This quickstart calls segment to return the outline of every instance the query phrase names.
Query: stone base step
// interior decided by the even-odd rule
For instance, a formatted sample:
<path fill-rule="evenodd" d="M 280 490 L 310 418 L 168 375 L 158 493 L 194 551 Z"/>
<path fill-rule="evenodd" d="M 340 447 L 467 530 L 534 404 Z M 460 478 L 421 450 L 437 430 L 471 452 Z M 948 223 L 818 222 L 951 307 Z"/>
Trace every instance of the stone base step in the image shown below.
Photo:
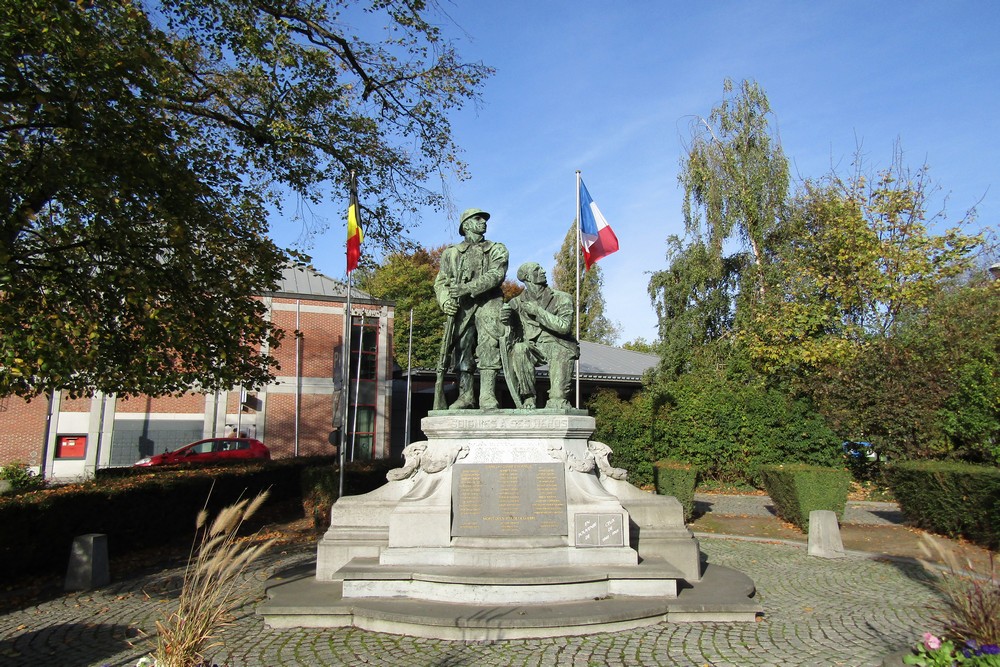
<path fill-rule="evenodd" d="M 537 638 L 609 632 L 653 625 L 662 622 L 753 622 L 762 611 L 751 579 L 736 570 L 708 563 L 700 581 L 692 585 L 681 580 L 676 597 L 648 597 L 613 595 L 582 601 L 555 603 L 514 603 L 496 604 L 420 600 L 403 598 L 344 598 L 342 582 L 319 582 L 310 569 L 278 573 L 268 588 L 268 598 L 256 611 L 270 627 L 355 627 L 366 630 L 429 638 L 470 641 Z"/>
<path fill-rule="evenodd" d="M 637 566 L 560 566 L 505 569 L 462 566 L 421 566 L 417 568 L 394 565 L 383 565 L 375 558 L 355 558 L 337 572 L 333 578 L 343 580 L 342 595 L 347 598 L 395 598 L 400 597 L 437 602 L 508 604 L 531 604 L 582 601 L 614 595 L 642 597 L 676 597 L 682 573 L 665 562 L 648 560 Z"/>

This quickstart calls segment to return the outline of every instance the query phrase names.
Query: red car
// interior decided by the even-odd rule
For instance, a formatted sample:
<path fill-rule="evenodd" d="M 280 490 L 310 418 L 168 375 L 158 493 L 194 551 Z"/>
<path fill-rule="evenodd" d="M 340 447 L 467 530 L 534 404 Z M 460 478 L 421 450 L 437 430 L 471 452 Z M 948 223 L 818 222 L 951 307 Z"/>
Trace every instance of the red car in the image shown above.
<path fill-rule="evenodd" d="M 260 459 L 267 460 L 271 458 L 268 448 L 260 441 L 255 439 L 226 437 L 228 438 L 212 438 L 198 441 L 184 446 L 172 452 L 166 452 L 141 459 L 133 466 L 151 466 L 196 463 L 209 463 L 251 459 Z"/>

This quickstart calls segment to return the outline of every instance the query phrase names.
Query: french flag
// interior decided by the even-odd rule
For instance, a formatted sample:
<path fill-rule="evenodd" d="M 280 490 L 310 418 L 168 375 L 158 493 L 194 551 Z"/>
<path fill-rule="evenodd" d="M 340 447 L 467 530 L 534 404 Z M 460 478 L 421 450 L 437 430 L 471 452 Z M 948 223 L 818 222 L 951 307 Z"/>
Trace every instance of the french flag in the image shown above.
<path fill-rule="evenodd" d="M 591 198 L 581 179 L 580 182 L 580 222 L 581 244 L 587 270 L 598 260 L 617 251 L 619 247 L 618 240 L 605 218 Z"/>

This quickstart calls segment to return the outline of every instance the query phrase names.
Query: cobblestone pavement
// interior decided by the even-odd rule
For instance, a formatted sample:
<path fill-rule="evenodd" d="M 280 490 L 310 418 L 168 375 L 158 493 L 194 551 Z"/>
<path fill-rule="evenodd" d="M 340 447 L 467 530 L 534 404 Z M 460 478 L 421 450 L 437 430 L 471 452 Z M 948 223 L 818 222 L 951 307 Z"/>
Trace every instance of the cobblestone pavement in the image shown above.
<path fill-rule="evenodd" d="M 271 630 L 253 612 L 262 595 L 264 581 L 277 570 L 312 562 L 315 546 L 303 545 L 270 554 L 260 562 L 248 584 L 257 599 L 238 610 L 236 620 L 219 635 L 220 644 L 205 655 L 221 667 L 258 667 L 339 665 L 408 666 L 536 666 L 677 665 L 681 666 L 814 665 L 878 666 L 885 655 L 913 643 L 925 631 L 938 629 L 930 619 L 938 598 L 927 577 L 918 566 L 874 560 L 854 553 L 843 559 L 827 560 L 807 556 L 804 546 L 710 538 L 700 542 L 710 562 L 735 567 L 754 578 L 765 615 L 755 623 L 661 624 L 638 630 L 577 637 L 468 643 L 413 638 L 348 629 Z M 145 653 L 158 616 L 169 609 L 178 588 L 181 571 L 176 569 L 122 582 L 84 594 L 70 594 L 0 617 L 0 666 L 131 666 Z"/>

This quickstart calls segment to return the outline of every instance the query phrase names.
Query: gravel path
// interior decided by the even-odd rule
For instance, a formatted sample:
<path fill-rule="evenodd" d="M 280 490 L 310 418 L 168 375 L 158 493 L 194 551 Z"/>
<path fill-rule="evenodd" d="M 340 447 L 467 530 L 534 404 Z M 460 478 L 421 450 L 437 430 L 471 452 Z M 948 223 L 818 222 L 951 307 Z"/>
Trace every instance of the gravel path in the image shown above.
<path fill-rule="evenodd" d="M 771 499 L 765 495 L 733 495 L 695 494 L 695 513 L 709 513 L 738 516 L 774 516 L 776 513 Z M 904 519 L 897 503 L 862 501 L 848 501 L 843 523 L 863 525 L 901 525 Z"/>

